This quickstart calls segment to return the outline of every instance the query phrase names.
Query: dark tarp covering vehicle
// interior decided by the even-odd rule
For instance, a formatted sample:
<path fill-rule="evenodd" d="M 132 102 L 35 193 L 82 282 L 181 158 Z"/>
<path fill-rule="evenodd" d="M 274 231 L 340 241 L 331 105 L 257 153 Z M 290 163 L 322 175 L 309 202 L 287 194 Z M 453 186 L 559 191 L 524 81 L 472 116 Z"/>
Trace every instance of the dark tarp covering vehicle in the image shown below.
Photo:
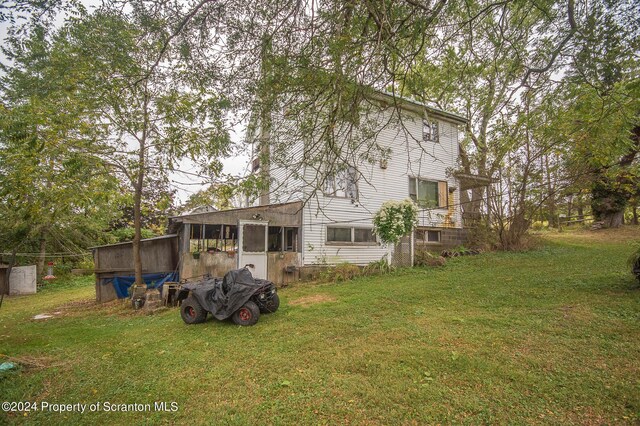
<path fill-rule="evenodd" d="M 181 286 L 177 299 L 180 303 L 181 316 L 185 323 L 190 324 L 204 322 L 209 311 L 217 320 L 223 320 L 231 317 L 236 324 L 243 325 L 254 325 L 258 320 L 261 313 L 275 312 L 279 306 L 279 297 L 274 284 L 270 281 L 259 279 L 254 279 L 247 268 L 229 271 L 223 278 L 210 278 L 199 282 L 189 283 Z"/>

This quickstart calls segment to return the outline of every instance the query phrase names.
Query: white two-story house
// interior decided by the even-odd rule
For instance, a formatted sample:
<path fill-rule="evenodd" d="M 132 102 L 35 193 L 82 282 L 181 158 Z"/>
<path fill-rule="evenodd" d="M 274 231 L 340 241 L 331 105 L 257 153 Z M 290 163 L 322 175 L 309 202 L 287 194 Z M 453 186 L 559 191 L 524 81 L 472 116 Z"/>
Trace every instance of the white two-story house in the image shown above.
<path fill-rule="evenodd" d="M 457 166 L 460 134 L 468 121 L 463 117 L 410 100 L 377 91 L 360 113 L 364 116 L 356 123 L 338 123 L 334 143 L 339 153 L 326 149 L 326 141 L 311 135 L 297 135 L 295 117 L 289 117 L 286 109 L 281 115 L 273 114 L 271 128 L 266 134 L 255 132 L 253 172 L 268 175 L 269 185 L 253 205 L 270 205 L 302 201 L 303 207 L 300 235 L 302 262 L 308 264 L 350 262 L 360 265 L 379 260 L 387 253 L 373 232 L 372 217 L 385 201 L 412 198 L 420 208 L 418 229 L 413 237 L 406 239 L 404 250 L 409 252 L 417 244 L 438 248 L 444 246 L 460 245 L 464 242 L 458 182 L 452 173 Z M 367 136 L 356 133 L 369 122 L 369 140 L 363 141 Z M 355 142 L 346 140 L 342 132 L 350 133 Z M 258 144 L 267 142 L 268 155 Z"/>

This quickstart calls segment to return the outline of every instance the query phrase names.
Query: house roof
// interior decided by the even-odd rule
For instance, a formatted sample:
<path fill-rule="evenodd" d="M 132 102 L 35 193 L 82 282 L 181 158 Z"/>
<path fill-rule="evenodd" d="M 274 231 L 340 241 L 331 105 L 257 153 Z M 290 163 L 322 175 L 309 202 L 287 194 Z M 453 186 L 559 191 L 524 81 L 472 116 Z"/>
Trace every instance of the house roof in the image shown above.
<path fill-rule="evenodd" d="M 418 108 L 420 111 L 425 110 L 429 113 L 457 122 L 461 124 L 467 124 L 469 119 L 461 115 L 436 108 L 412 99 L 385 91 L 376 90 L 375 94 L 395 102 L 399 100 L 403 105 L 399 106 L 410 106 L 415 107 L 412 109 Z"/>
<path fill-rule="evenodd" d="M 494 179 L 489 176 L 485 176 L 472 174 L 461 172 L 457 172 L 453 174 L 457 179 L 460 183 L 460 189 L 464 191 L 465 190 L 488 186 L 492 183 L 495 183 L 499 180 Z"/>

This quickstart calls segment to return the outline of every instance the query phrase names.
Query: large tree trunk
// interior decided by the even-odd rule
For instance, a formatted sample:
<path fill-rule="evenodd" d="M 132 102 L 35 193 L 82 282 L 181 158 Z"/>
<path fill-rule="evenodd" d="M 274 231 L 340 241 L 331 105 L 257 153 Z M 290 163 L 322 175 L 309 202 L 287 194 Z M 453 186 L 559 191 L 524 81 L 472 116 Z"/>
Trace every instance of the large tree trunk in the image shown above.
<path fill-rule="evenodd" d="M 482 210 L 485 193 L 485 187 L 471 188 L 471 197 L 470 199 L 467 191 L 460 191 L 462 212 L 464 223 L 468 226 L 475 226 L 479 224 L 482 214 Z M 469 156 L 462 145 L 458 144 L 460 159 L 464 172 L 470 175 L 474 174 Z M 489 209 L 489 203 L 487 203 L 487 209 Z M 486 170 L 483 166 L 481 170 Z"/>
<path fill-rule="evenodd" d="M 547 205 L 548 213 L 547 211 L 548 228 L 558 228 L 558 223 L 556 215 L 556 202 L 555 189 L 552 180 L 551 172 L 549 164 L 549 159 L 548 155 L 544 155 L 544 164 L 546 169 L 547 191 Z"/>
<path fill-rule="evenodd" d="M 626 190 L 620 185 L 602 179 L 595 182 L 592 187 L 592 200 L 591 204 L 595 222 L 596 221 L 602 222 L 604 228 L 617 228 L 624 224 L 624 212 L 626 208 L 629 197 Z"/>
<path fill-rule="evenodd" d="M 149 122 L 148 123 L 149 115 L 148 108 L 149 98 L 145 95 L 144 116 L 142 135 L 139 140 L 138 163 L 138 172 L 133 183 L 134 189 L 134 227 L 133 252 L 133 257 L 135 281 L 135 285 L 144 285 L 142 274 L 141 247 L 141 232 L 142 222 L 141 213 L 142 195 L 144 184 L 145 170 L 146 164 L 145 160 L 146 156 L 146 142 L 148 134 Z"/>
<path fill-rule="evenodd" d="M 595 219 L 604 223 L 604 227 L 620 227 L 624 222 L 624 212 L 629 202 L 635 194 L 635 189 L 638 183 L 624 173 L 618 173 L 617 177 L 613 179 L 606 175 L 607 169 L 598 172 L 600 175 L 593 184 L 592 189 L 592 208 Z M 640 151 L 640 126 L 635 127 L 631 138 L 634 143 L 627 153 L 619 160 L 617 165 L 623 171 L 632 165 L 637 155 Z"/>
<path fill-rule="evenodd" d="M 608 228 L 618 228 L 624 224 L 624 211 L 614 212 L 608 213 L 604 215 L 601 215 L 599 220 L 603 222 L 603 227 Z"/>
<path fill-rule="evenodd" d="M 499 235 L 501 244 L 503 249 L 508 250 L 518 249 L 521 245 L 522 238 L 529 228 L 531 223 L 526 219 L 524 211 L 519 211 L 512 219 L 508 227 L 508 228 L 501 230 Z"/>
<path fill-rule="evenodd" d="M 141 209 L 142 187 L 142 183 L 140 182 L 143 178 L 143 173 L 140 169 L 138 181 L 136 183 L 134 193 L 134 228 L 133 251 L 133 257 L 135 280 L 135 285 L 143 285 L 144 283 L 142 276 L 141 247 Z"/>

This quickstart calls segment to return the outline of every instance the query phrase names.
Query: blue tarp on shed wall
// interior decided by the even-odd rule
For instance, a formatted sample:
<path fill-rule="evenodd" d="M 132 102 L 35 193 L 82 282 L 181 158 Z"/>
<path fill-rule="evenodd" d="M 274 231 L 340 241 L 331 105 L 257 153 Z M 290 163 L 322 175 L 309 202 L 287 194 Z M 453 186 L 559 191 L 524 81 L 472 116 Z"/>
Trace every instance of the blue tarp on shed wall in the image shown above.
<path fill-rule="evenodd" d="M 178 282 L 178 273 L 174 272 L 175 273 L 143 274 L 142 278 L 148 289 L 149 288 L 161 288 L 165 282 L 170 281 Z M 128 291 L 135 281 L 135 276 L 118 276 L 120 277 L 115 277 L 111 280 L 118 298 L 125 298 L 129 297 Z"/>

